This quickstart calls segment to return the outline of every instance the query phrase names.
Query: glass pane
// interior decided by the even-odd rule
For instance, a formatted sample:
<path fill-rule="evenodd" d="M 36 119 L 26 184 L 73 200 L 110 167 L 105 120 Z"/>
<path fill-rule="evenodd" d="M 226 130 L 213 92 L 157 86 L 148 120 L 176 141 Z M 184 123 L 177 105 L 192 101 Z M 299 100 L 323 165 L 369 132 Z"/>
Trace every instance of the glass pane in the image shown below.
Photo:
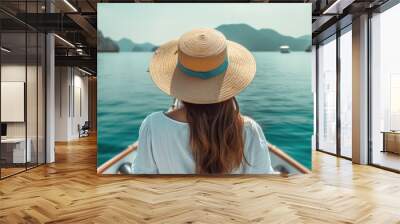
<path fill-rule="evenodd" d="M 343 34 L 340 38 L 340 66 L 341 70 L 340 75 L 340 109 L 341 131 L 341 155 L 347 157 L 352 158 L 352 34 L 351 30 Z"/>
<path fill-rule="evenodd" d="M 0 23 L 1 39 L 1 83 L 2 103 L 0 108 L 2 116 L 2 140 L 0 146 L 0 168 L 2 178 L 9 175 L 22 171 L 45 161 L 45 145 L 44 141 L 45 125 L 45 79 L 43 66 L 45 63 L 45 36 L 26 26 L 23 22 L 16 20 L 1 12 L 0 13 L 0 18 L 3 22 Z M 0 7 L 17 15 L 22 15 L 22 13 L 28 13 L 27 18 L 33 24 L 40 21 L 33 20 L 38 17 L 29 18 L 35 13 L 45 13 L 45 0 L 39 1 L 1 1 Z"/>
<path fill-rule="evenodd" d="M 323 45 L 318 48 L 318 90 L 318 113 L 319 117 L 318 124 L 318 146 L 320 150 L 326 151 L 332 153 L 336 153 L 336 41 L 335 39 Z"/>
<path fill-rule="evenodd" d="M 397 30 L 392 28 L 400 21 L 400 5 L 397 5 L 392 8 L 382 13 L 377 15 L 372 18 L 372 50 L 374 53 L 372 56 L 372 108 L 371 116 L 372 120 L 372 163 L 400 171 L 400 102 L 400 64 L 398 61 L 398 54 L 400 51 L 400 34 Z"/>
<path fill-rule="evenodd" d="M 27 59 L 27 93 L 26 98 L 27 108 L 26 106 L 27 114 L 27 135 L 28 151 L 30 151 L 27 165 L 29 169 L 29 167 L 33 167 L 37 165 L 38 155 L 38 147 L 37 139 L 38 125 L 37 112 L 38 108 L 37 106 L 38 90 L 37 85 L 38 75 L 38 66 L 37 68 L 38 60 L 38 48 L 37 50 L 38 42 L 38 37 L 36 32 L 28 32 L 27 35 L 27 54 L 28 52 Z"/>
<path fill-rule="evenodd" d="M 27 32 L 27 85 L 26 103 L 27 105 L 27 142 L 28 146 L 27 147 L 28 151 L 31 151 L 30 156 L 27 164 L 28 168 L 36 166 L 38 162 L 38 142 L 37 144 L 38 120 L 37 118 L 38 114 L 38 110 L 37 106 L 38 102 L 38 90 L 37 85 L 38 75 L 38 66 L 37 68 L 38 60 L 38 36 L 36 31 L 28 29 Z M 36 13 L 40 10 L 37 1 L 31 1 L 27 3 L 26 12 L 28 13 L 26 18 L 34 24 L 38 22 L 37 17 L 31 17 L 32 13 Z"/>
<path fill-rule="evenodd" d="M 45 35 L 40 33 L 38 37 L 39 39 L 38 44 L 38 88 L 38 144 L 38 163 L 41 164 L 45 163 L 45 67 L 45 56 L 46 58 L 45 51 Z"/>
<path fill-rule="evenodd" d="M 25 170 L 26 162 L 30 157 L 30 151 L 26 149 L 27 142 L 26 139 L 25 104 L 26 78 L 26 36 L 25 32 L 5 33 L 1 33 L 1 46 L 3 50 L 1 50 L 1 116 L 2 128 L 1 151 L 1 155 L 2 177 L 8 176 L 21 171 Z"/>

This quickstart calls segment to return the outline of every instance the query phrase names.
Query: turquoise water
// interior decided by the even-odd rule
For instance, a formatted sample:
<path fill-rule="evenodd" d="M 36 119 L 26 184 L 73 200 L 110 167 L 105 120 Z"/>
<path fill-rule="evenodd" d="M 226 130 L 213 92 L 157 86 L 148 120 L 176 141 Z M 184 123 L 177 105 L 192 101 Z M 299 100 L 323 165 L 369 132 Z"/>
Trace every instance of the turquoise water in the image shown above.
<path fill-rule="evenodd" d="M 250 86 L 239 95 L 238 99 L 242 113 L 251 117 L 257 121 L 263 129 L 269 142 L 277 146 L 306 166 L 311 168 L 311 139 L 313 128 L 313 98 L 311 90 L 311 54 L 306 52 L 293 52 L 289 54 L 282 54 L 278 52 L 253 52 L 257 62 L 257 72 L 254 80 Z M 98 53 L 98 164 L 100 165 L 123 150 L 130 144 L 137 140 L 139 127 L 143 119 L 150 113 L 154 111 L 165 110 L 171 105 L 172 99 L 161 92 L 153 83 L 147 72 L 148 63 L 152 53 L 148 52 L 124 53 Z"/>

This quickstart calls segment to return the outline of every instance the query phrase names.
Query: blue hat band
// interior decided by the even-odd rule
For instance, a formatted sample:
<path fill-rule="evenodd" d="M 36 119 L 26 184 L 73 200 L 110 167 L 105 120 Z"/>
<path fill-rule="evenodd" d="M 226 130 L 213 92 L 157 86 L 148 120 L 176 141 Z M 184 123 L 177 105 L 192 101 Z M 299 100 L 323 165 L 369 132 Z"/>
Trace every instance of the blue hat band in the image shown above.
<path fill-rule="evenodd" d="M 224 73 L 227 70 L 228 66 L 228 61 L 226 57 L 224 61 L 224 62 L 216 68 L 209 71 L 202 72 L 194 71 L 188 68 L 187 68 L 180 63 L 178 61 L 177 67 L 185 74 L 189 76 L 204 79 L 208 79 L 219 75 L 220 74 Z"/>

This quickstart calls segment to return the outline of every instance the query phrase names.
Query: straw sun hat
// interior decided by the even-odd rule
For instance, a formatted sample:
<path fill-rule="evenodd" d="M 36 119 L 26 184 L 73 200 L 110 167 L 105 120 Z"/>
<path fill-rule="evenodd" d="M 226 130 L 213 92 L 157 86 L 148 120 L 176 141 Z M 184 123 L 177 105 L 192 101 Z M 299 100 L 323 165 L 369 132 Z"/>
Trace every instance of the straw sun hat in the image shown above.
<path fill-rule="evenodd" d="M 197 104 L 206 104 L 217 103 L 228 99 L 236 95 L 248 86 L 253 79 L 256 71 L 256 63 L 254 58 L 250 52 L 243 46 L 235 42 L 227 40 L 223 34 L 215 29 L 203 28 L 193 30 L 184 34 L 177 40 L 170 41 L 160 46 L 155 52 L 150 62 L 149 71 L 152 79 L 157 86 L 167 94 L 184 101 Z"/>

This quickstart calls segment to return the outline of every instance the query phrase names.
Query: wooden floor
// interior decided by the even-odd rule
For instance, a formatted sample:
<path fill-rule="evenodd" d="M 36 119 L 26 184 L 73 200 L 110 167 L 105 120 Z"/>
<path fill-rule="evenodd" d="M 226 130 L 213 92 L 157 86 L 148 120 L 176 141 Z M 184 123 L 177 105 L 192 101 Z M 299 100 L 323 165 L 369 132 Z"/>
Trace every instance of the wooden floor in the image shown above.
<path fill-rule="evenodd" d="M 5 167 L 1 168 L 1 177 L 6 177 L 17 173 L 22 172 L 26 170 L 25 168 L 3 168 Z"/>
<path fill-rule="evenodd" d="M 373 162 L 376 164 L 394 169 L 399 170 L 400 170 L 400 154 L 397 154 L 389 152 L 383 152 L 376 150 L 373 155 Z"/>
<path fill-rule="evenodd" d="M 26 171 L 26 169 L 32 169 L 36 167 L 38 165 L 36 164 L 27 164 L 27 167 L 24 166 L 26 165 L 18 165 L 18 167 L 2 167 L 1 170 L 1 178 L 4 178 L 9 176 L 14 175 L 18 173 Z"/>
<path fill-rule="evenodd" d="M 274 176 L 208 177 L 140 177 L 126 176 L 100 177 L 96 175 L 96 147 L 95 138 L 91 137 L 80 141 L 57 145 L 56 163 L 40 167 L 0 181 L 0 223 L 177 223 L 347 223 L 400 223 L 400 175 L 368 166 L 353 165 L 348 161 L 321 153 L 314 153 L 314 173 L 309 175 L 301 175 L 287 178 Z"/>

